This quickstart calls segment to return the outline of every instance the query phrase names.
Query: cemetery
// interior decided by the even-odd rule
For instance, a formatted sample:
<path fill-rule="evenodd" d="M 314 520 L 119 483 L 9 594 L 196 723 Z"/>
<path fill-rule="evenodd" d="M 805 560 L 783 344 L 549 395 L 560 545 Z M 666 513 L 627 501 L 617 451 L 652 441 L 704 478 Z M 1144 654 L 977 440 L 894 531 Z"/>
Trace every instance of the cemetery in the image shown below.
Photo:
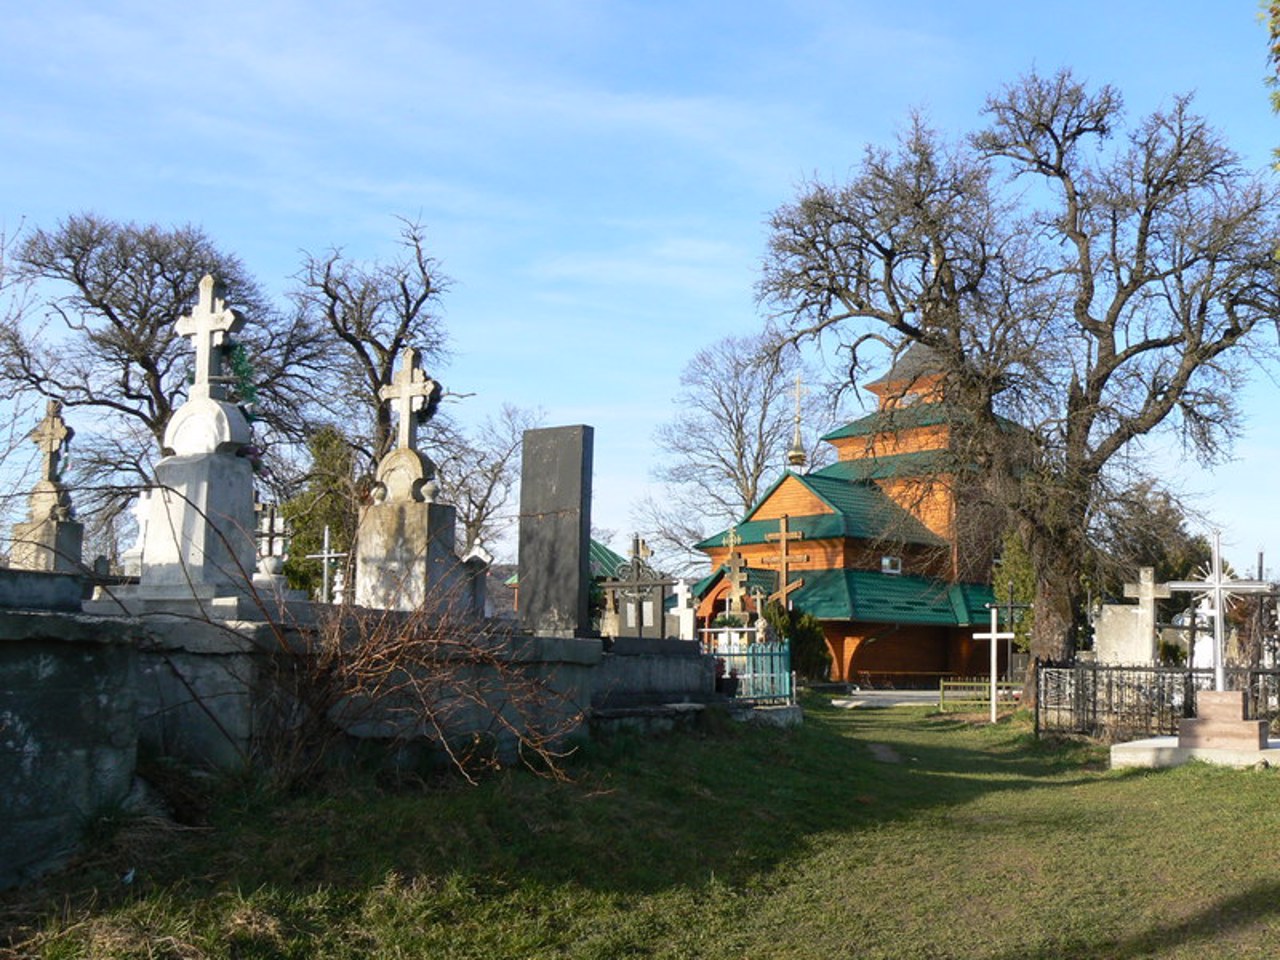
<path fill-rule="evenodd" d="M 1245 117 L 1218 26 L 1240 12 L 1151 17 L 1116 4 L 1009 12 L 802 4 L 775 11 L 711 3 L 416 9 L 285 11 L 231 2 L 213 11 L 24 9 L 7 18 L 10 209 L 0 221 L 0 432 L 5 540 L 0 546 L 0 957 L 857 957 L 861 958 L 1270 957 L 1280 951 L 1276 810 L 1280 757 L 1280 589 L 1260 549 L 1247 571 L 1228 562 L 1242 535 L 1272 535 L 1267 475 L 1280 340 L 1280 194 L 1273 137 L 1237 150 L 1210 119 Z M 1248 15 L 1265 25 L 1270 114 L 1280 114 L 1280 0 Z M 1134 83 L 1128 93 L 1082 74 L 1110 63 Z M 390 254 L 370 223 L 394 217 Z M 763 245 L 742 281 L 763 209 Z"/>
<path fill-rule="evenodd" d="M 352 552 L 352 604 L 316 601 L 284 584 L 270 547 L 260 558 L 252 469 L 243 453 L 253 434 L 240 407 L 226 398 L 219 345 L 246 322 L 206 275 L 197 302 L 175 327 L 193 345 L 194 373 L 188 396 L 168 424 L 156 484 L 137 503 L 139 542 L 125 557 L 137 576 L 95 576 L 80 557 L 81 529 L 58 467 L 71 431 L 54 402 L 30 436 L 43 457 L 27 520 L 15 526 L 10 567 L 0 571 L 0 714 L 4 721 L 0 777 L 8 783 L 0 823 L 0 886 L 22 883 L 67 858 L 87 817 L 131 801 L 139 755 L 223 772 L 286 763 L 327 764 L 377 756 L 376 766 L 429 769 L 445 763 L 553 763 L 589 731 L 673 729 L 715 701 L 715 658 L 696 640 L 688 588 L 683 585 L 668 616 L 666 581 L 634 558 L 627 581 L 605 581 L 615 615 L 608 645 L 594 632 L 588 610 L 592 432 L 587 426 L 540 429 L 526 436 L 520 524 L 520 624 L 485 618 L 486 556 L 456 554 L 454 507 L 438 501 L 434 464 L 419 446 L 417 429 L 437 403 L 441 387 L 423 373 L 412 348 L 380 397 L 396 411 L 396 442 L 378 465 L 371 500 L 362 510 Z M 785 657 L 775 667 L 787 681 L 738 700 L 747 710 L 754 701 L 787 707 L 794 699 Z"/>

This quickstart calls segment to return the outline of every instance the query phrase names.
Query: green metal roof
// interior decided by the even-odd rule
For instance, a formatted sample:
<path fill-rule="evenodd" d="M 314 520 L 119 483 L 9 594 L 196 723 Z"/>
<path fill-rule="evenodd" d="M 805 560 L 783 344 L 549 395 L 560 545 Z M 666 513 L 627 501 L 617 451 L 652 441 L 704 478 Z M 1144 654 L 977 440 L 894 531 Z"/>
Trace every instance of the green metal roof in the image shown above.
<path fill-rule="evenodd" d="M 960 414 L 952 405 L 941 403 L 919 403 L 875 412 L 846 424 L 824 435 L 821 439 L 828 442 L 835 440 L 955 422 Z"/>
<path fill-rule="evenodd" d="M 788 472 L 766 492 L 755 509 L 759 508 L 787 477 L 793 477 L 832 509 L 832 513 L 789 517 L 790 529 L 800 532 L 808 540 L 853 538 L 866 539 L 887 539 L 894 542 L 940 546 L 946 543 L 907 511 L 903 509 L 872 483 L 849 483 L 843 479 L 826 476 L 821 472 L 802 476 Z M 778 533 L 778 519 L 746 520 L 736 526 L 737 534 L 744 544 L 765 544 L 767 535 Z M 728 534 L 725 530 L 695 545 L 696 549 L 704 550 L 724 546 Z"/>
<path fill-rule="evenodd" d="M 607 546 L 591 538 L 589 545 L 589 552 L 588 556 L 591 579 L 602 578 L 606 579 L 615 577 L 620 566 L 628 561 Z M 512 586 L 518 586 L 519 579 L 517 572 L 504 581 L 505 585 Z"/>
<path fill-rule="evenodd" d="M 955 467 L 955 456 L 948 450 L 928 450 L 918 452 L 874 457 L 858 460 L 839 461 L 808 474 L 805 479 L 821 477 L 853 482 L 916 476 L 925 476 L 953 471 Z"/>
<path fill-rule="evenodd" d="M 982 584 L 954 584 L 935 579 L 908 575 L 893 575 L 861 570 L 805 571 L 801 574 L 805 583 L 791 595 L 794 606 L 823 620 L 838 620 L 947 626 L 964 626 L 986 622 L 987 614 L 985 604 L 995 601 L 990 587 Z"/>
<path fill-rule="evenodd" d="M 627 559 L 593 538 L 590 542 L 589 554 L 590 574 L 592 578 L 612 578 L 616 576 L 620 567 L 627 562 Z"/>

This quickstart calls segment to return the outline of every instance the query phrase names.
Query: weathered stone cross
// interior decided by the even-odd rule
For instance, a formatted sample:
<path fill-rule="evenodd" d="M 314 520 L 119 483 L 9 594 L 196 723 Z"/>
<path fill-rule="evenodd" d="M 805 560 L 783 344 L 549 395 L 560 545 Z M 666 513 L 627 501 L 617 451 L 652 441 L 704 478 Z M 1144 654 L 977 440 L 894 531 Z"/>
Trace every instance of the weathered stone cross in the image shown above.
<path fill-rule="evenodd" d="M 1190 593 L 1206 597 L 1211 602 L 1214 622 L 1214 637 L 1213 660 L 1215 691 L 1225 692 L 1225 617 L 1229 599 L 1233 595 L 1238 594 L 1271 592 L 1273 585 L 1259 580 L 1238 580 L 1227 575 L 1223 569 L 1220 550 L 1221 533 L 1215 530 L 1213 538 L 1212 566 L 1202 581 L 1171 581 L 1166 586 L 1170 591 Z"/>
<path fill-rule="evenodd" d="M 398 415 L 397 447 L 416 450 L 418 418 L 414 414 L 423 409 L 429 399 L 441 389 L 436 382 L 425 375 L 419 366 L 419 353 L 413 348 L 407 348 L 404 363 L 395 374 L 391 384 L 381 387 L 379 394 L 380 399 L 393 402 L 393 409 Z"/>
<path fill-rule="evenodd" d="M 61 416 L 61 401 L 51 399 L 47 401 L 45 418 L 28 434 L 41 452 L 42 460 L 40 479 L 44 481 L 57 482 L 59 478 L 60 466 L 60 455 L 63 445 L 74 436 L 74 431 L 67 427 Z"/>
<path fill-rule="evenodd" d="M 222 387 L 218 381 L 221 373 L 221 355 L 217 348 L 224 344 L 226 336 L 239 330 L 244 324 L 244 317 L 237 311 L 225 307 L 221 287 L 212 276 L 206 274 L 200 282 L 198 304 L 191 314 L 180 317 L 176 324 L 176 332 L 181 336 L 191 338 L 195 351 L 194 381 L 190 391 L 190 397 L 220 398 Z"/>
<path fill-rule="evenodd" d="M 768 600 L 779 600 L 789 608 L 790 604 L 788 598 L 791 592 L 803 586 L 804 582 L 803 578 L 790 582 L 791 564 L 795 562 L 806 562 L 810 559 L 809 554 L 791 554 L 789 547 L 790 543 L 804 538 L 803 532 L 789 530 L 789 515 L 783 514 L 779 520 L 779 532 L 764 535 L 766 540 L 779 543 L 780 551 L 778 557 L 764 557 L 761 562 L 767 565 L 779 567 L 779 575 L 780 589 L 769 595 Z"/>
<path fill-rule="evenodd" d="M 1154 568 L 1143 567 L 1139 569 L 1139 583 L 1122 585 L 1124 597 L 1137 599 L 1138 622 L 1137 630 L 1151 643 L 1153 659 L 1155 652 L 1156 620 L 1156 600 L 1169 598 L 1173 595 L 1169 584 L 1156 584 L 1154 576 Z"/>
<path fill-rule="evenodd" d="M 730 552 L 728 559 L 729 567 L 728 581 L 729 589 L 727 594 L 728 612 L 732 614 L 738 614 L 744 611 L 746 593 L 745 589 L 746 575 L 741 553 L 736 549 L 742 542 L 735 526 L 731 527 L 724 541 Z"/>

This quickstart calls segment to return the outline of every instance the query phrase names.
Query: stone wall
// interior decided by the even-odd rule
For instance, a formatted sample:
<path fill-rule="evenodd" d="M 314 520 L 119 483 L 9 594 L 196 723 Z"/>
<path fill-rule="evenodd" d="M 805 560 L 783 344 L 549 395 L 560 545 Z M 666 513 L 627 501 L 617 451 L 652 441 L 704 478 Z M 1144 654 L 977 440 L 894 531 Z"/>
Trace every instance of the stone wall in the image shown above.
<path fill-rule="evenodd" d="M 0 612 L 0 786 L 0 888 L 22 883 L 57 864 L 72 852 L 85 827 L 100 815 L 119 808 L 129 794 L 134 778 L 138 736 L 137 685 L 137 655 L 130 623 L 53 612 Z"/>
<path fill-rule="evenodd" d="M 284 630 L 262 622 L 196 620 L 177 616 L 101 617 L 67 613 L 0 610 L 0 784 L 0 887 L 24 882 L 68 855 L 93 817 L 121 806 L 133 786 L 138 752 L 218 769 L 239 769 L 271 757 L 281 731 L 306 713 L 293 686 L 313 628 Z M 649 703 L 703 702 L 714 688 L 713 660 L 700 654 L 695 643 L 670 640 L 622 641 L 607 655 L 598 639 L 479 633 L 476 643 L 487 653 L 470 658 L 456 651 L 440 661 L 456 686 L 457 709 L 442 710 L 453 743 L 482 743 L 503 759 L 514 760 L 519 746 L 516 730 L 531 723 L 556 734 L 557 744 L 582 733 L 593 709 Z M 343 731 L 334 756 L 377 757 L 388 763 L 421 763 L 439 753 L 439 732 L 389 699 L 371 705 L 352 698 L 330 706 L 329 720 Z"/>

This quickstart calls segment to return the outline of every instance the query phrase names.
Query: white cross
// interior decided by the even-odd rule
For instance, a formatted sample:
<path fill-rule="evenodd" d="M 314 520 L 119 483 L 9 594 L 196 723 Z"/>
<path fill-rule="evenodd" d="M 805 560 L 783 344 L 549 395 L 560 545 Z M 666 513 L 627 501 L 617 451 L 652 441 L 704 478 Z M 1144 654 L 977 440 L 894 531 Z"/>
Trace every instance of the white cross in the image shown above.
<path fill-rule="evenodd" d="M 990 640 L 990 719 L 993 724 L 997 722 L 997 685 L 998 663 L 998 642 L 1002 640 L 1012 640 L 1016 635 L 1012 632 L 1001 632 L 998 628 L 999 609 L 997 605 L 988 605 L 990 612 L 990 628 L 988 633 L 973 633 L 973 640 Z"/>
<path fill-rule="evenodd" d="M 349 556 L 346 552 L 336 552 L 331 550 L 330 541 L 330 527 L 326 524 L 323 529 L 322 553 L 305 555 L 305 559 L 322 559 L 322 591 L 321 602 L 326 604 L 330 603 L 330 580 L 329 573 L 331 561 Z"/>
<path fill-rule="evenodd" d="M 439 385 L 431 379 L 418 367 L 418 352 L 413 348 L 407 348 L 404 363 L 394 376 L 391 384 L 381 387 L 379 391 L 379 399 L 393 401 L 393 407 L 399 418 L 397 440 L 397 446 L 416 450 L 417 436 L 417 418 L 413 415 L 421 410 L 429 397 L 439 391 Z"/>
<path fill-rule="evenodd" d="M 200 282 L 198 304 L 191 314 L 180 317 L 176 324 L 176 332 L 181 336 L 191 338 L 195 351 L 194 382 L 190 391 L 191 397 L 220 397 L 221 386 L 217 385 L 218 394 L 212 392 L 221 371 L 221 357 L 214 348 L 222 346 L 226 336 L 239 330 L 244 325 L 244 317 L 236 311 L 225 307 L 224 300 L 215 294 L 222 292 L 213 277 L 206 274 Z"/>
<path fill-rule="evenodd" d="M 1221 536 L 1220 531 L 1214 531 L 1211 569 L 1202 581 L 1172 581 L 1166 585 L 1170 591 L 1190 593 L 1205 597 L 1211 603 L 1214 622 L 1214 637 L 1213 660 L 1215 691 L 1221 692 L 1225 690 L 1225 631 L 1224 626 L 1226 609 L 1231 596 L 1239 594 L 1271 592 L 1273 585 L 1259 580 L 1239 580 L 1226 575 L 1222 566 L 1220 547 Z"/>

